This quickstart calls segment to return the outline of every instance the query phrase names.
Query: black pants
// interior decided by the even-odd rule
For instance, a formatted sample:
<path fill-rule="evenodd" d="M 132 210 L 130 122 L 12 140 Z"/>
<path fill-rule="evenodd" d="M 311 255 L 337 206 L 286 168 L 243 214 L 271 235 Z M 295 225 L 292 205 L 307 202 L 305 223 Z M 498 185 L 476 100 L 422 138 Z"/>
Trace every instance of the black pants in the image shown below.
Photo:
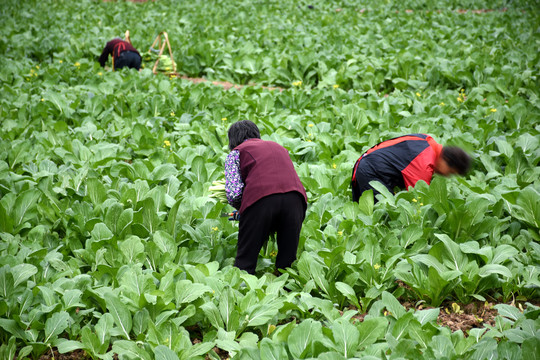
<path fill-rule="evenodd" d="M 355 180 L 351 181 L 352 195 L 352 200 L 357 203 L 363 192 L 369 190 L 373 190 L 374 199 L 374 203 L 378 202 L 376 195 L 380 193 L 372 187 L 369 183 L 371 181 L 377 181 L 381 183 L 392 193 L 393 193 L 392 187 L 386 184 L 386 182 L 377 177 L 372 174 L 367 173 L 363 172 L 361 167 L 358 167 L 355 176 Z"/>
<path fill-rule="evenodd" d="M 116 70 L 127 66 L 129 68 L 134 68 L 138 70 L 140 69 L 141 63 L 141 57 L 137 52 L 129 51 L 124 51 L 120 53 L 120 54 L 115 60 L 114 66 Z"/>
<path fill-rule="evenodd" d="M 275 232 L 277 236 L 278 253 L 276 259 L 276 268 L 288 268 L 296 258 L 296 256 L 300 233 L 306 210 L 304 198 L 300 193 L 295 191 L 286 193 L 269 195 L 259 200 L 254 204 L 248 207 L 240 216 L 238 246 L 235 262 L 235 266 L 254 275 L 260 250 L 271 234 Z"/>

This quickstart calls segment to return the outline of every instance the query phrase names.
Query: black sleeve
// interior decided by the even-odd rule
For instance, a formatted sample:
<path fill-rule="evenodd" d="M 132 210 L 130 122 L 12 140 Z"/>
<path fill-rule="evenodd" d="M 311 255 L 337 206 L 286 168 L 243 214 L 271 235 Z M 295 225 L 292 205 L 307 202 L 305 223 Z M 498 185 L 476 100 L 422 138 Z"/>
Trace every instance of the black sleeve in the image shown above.
<path fill-rule="evenodd" d="M 112 41 L 108 42 L 103 50 L 103 51 L 98 60 L 101 66 L 104 67 L 106 62 L 107 62 L 109 54 L 111 54 L 113 50 L 113 46 L 111 42 Z"/>

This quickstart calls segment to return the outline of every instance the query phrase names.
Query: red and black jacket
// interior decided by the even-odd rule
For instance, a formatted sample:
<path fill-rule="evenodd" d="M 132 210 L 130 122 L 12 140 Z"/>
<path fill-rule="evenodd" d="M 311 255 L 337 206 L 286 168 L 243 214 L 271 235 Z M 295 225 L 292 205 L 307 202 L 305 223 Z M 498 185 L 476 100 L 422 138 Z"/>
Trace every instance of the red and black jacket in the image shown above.
<path fill-rule="evenodd" d="M 436 143 L 432 137 L 426 134 L 409 134 L 382 142 L 374 146 L 364 153 L 357 161 L 354 167 L 352 178 L 352 186 L 355 187 L 361 178 L 363 183 L 367 183 L 372 180 L 376 180 L 382 183 L 392 192 L 395 187 L 405 189 L 416 184 L 420 180 L 424 180 L 428 185 L 431 181 L 436 163 L 441 154 L 442 149 L 442 145 Z M 366 190 L 361 188 L 362 191 Z"/>
<path fill-rule="evenodd" d="M 113 61 L 116 61 L 121 52 L 130 51 L 134 52 L 139 53 L 129 42 L 117 38 L 108 42 L 98 60 L 101 66 L 104 67 L 110 53 L 113 57 Z"/>

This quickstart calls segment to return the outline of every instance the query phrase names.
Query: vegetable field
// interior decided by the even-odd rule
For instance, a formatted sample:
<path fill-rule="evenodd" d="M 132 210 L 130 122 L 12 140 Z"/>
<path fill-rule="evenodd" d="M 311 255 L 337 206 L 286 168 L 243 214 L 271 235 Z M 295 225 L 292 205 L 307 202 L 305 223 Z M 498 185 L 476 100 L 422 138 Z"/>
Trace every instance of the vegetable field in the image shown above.
<path fill-rule="evenodd" d="M 539 359 L 540 353 L 540 4 L 536 1 L 427 1 L 159 0 L 143 2 L 84 0 L 4 0 L 0 9 L 0 289 L 0 359 L 49 359 L 62 353 L 74 359 L 327 359 Z M 274 265 L 277 248 L 271 239 L 261 251 L 256 277 L 234 268 L 238 225 L 220 214 L 234 210 L 210 196 L 212 183 L 223 179 L 223 163 L 228 151 L 227 128 L 242 118 L 257 123 L 263 138 L 286 146 L 310 198 L 295 264 L 277 277 Z M 353 204 L 349 185 L 354 162 L 372 145 L 398 135 L 420 132 L 431 134 L 439 143 L 463 147 L 475 158 L 472 170 L 466 177 L 434 178 L 431 184 L 418 183 L 414 189 L 391 194 L 383 187 L 377 205 L 369 192 Z M 160 31 L 168 32 L 179 76 L 153 75 L 150 62 L 140 72 L 124 69 L 114 72 L 100 67 L 97 60 L 106 42 L 128 30 L 134 46 L 144 54 Z M 228 90 L 210 81 L 243 85 Z M 194 83 L 181 76 L 211 80 Z M 456 326 L 466 317 L 471 320 L 468 326 Z"/>

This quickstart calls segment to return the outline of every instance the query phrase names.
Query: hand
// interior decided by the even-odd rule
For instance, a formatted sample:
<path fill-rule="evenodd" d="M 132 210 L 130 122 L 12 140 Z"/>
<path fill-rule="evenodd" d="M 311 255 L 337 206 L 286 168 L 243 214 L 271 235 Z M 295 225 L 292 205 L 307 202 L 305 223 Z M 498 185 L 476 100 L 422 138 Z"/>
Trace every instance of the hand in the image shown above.
<path fill-rule="evenodd" d="M 228 219 L 228 220 L 233 221 L 239 221 L 240 217 L 240 215 L 238 211 L 236 210 L 234 211 L 229 214 L 231 216 Z"/>

